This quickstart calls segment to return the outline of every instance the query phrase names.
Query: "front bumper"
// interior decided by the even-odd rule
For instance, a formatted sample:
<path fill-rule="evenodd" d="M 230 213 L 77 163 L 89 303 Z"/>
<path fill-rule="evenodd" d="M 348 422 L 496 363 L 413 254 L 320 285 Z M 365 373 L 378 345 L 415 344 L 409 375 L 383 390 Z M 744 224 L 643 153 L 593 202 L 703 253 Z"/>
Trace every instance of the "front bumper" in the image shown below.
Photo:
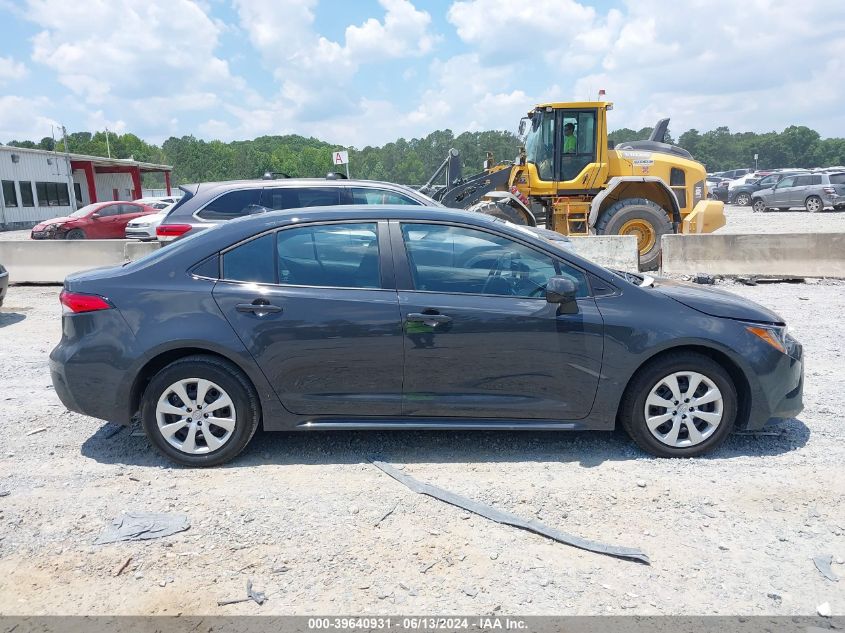
<path fill-rule="evenodd" d="M 145 241 L 156 239 L 155 227 L 131 227 L 127 226 L 125 230 L 125 237 L 128 239 L 137 239 Z"/>
<path fill-rule="evenodd" d="M 48 239 L 54 239 L 58 238 L 60 234 L 57 230 L 50 230 L 36 231 L 34 229 L 31 233 L 31 239 L 39 240 Z"/>
<path fill-rule="evenodd" d="M 790 336 L 787 341 L 787 354 L 778 353 L 778 358 L 771 363 L 772 367 L 763 373 L 758 373 L 759 384 L 756 394 L 752 394 L 753 407 L 749 414 L 746 426 L 747 430 L 756 430 L 762 428 L 772 418 L 781 419 L 794 417 L 800 414 L 804 407 L 803 400 L 804 370 L 802 345 Z"/>

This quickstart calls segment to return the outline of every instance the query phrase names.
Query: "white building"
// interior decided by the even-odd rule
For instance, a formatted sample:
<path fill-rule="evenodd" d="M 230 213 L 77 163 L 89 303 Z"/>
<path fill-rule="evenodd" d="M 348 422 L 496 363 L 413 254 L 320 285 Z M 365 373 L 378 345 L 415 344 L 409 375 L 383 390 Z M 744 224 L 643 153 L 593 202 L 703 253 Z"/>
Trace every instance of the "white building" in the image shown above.
<path fill-rule="evenodd" d="M 171 195 L 171 166 L 147 163 L 126 159 L 114 159 L 0 145 L 0 230 L 30 228 L 42 220 L 67 215 L 89 203 L 116 200 L 133 200 L 142 197 L 141 173 L 164 172 L 167 195 Z"/>

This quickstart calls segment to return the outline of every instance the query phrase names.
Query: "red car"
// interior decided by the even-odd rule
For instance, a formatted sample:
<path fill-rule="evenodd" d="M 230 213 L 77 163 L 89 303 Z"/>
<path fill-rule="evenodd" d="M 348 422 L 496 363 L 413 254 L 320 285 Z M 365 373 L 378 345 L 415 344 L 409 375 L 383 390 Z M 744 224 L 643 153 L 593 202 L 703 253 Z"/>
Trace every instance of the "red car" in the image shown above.
<path fill-rule="evenodd" d="M 157 213 L 157 209 L 141 203 L 116 201 L 90 204 L 65 217 L 54 218 L 40 223 L 33 228 L 31 234 L 31 239 L 124 239 L 126 223 L 140 216 Z"/>

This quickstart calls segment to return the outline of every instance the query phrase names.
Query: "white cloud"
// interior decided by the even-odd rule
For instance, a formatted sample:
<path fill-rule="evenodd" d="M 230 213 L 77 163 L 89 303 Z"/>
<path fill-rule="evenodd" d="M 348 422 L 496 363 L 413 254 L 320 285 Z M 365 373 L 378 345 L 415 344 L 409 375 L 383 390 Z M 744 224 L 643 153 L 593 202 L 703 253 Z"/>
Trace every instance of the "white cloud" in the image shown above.
<path fill-rule="evenodd" d="M 0 96 L 0 143 L 4 143 L 14 140 L 33 140 L 37 141 L 51 134 L 51 125 L 57 128 L 61 125 L 46 113 L 52 105 L 49 100 L 43 97 L 32 98 L 11 95 L 7 96 Z"/>
<path fill-rule="evenodd" d="M 147 0 L 141 3 L 124 0 L 86 3 L 83 11 L 78 4 L 64 0 L 28 0 L 25 17 L 42 29 L 33 39 L 32 60 L 54 70 L 60 83 L 92 104 L 102 104 L 111 99 L 130 99 L 158 93 L 182 79 L 194 86 L 209 86 L 215 89 L 243 87 L 243 83 L 231 74 L 227 62 L 215 54 L 222 27 L 208 16 L 198 4 L 189 0 Z"/>
<path fill-rule="evenodd" d="M 22 63 L 17 61 L 10 56 L 6 57 L 0 57 L 0 85 L 4 85 L 6 83 L 24 78 L 27 74 L 27 67 Z"/>
<path fill-rule="evenodd" d="M 243 29 L 280 85 L 279 95 L 292 114 L 305 120 L 323 118 L 334 114 L 345 115 L 361 108 L 361 100 L 354 97 L 348 89 L 361 65 L 391 59 L 419 57 L 431 51 L 437 39 L 430 31 L 431 16 L 427 12 L 418 10 L 407 0 L 379 0 L 385 11 L 382 21 L 370 17 L 359 26 L 350 25 L 346 28 L 343 43 L 333 41 L 315 32 L 313 27 L 315 0 L 234 0 Z"/>

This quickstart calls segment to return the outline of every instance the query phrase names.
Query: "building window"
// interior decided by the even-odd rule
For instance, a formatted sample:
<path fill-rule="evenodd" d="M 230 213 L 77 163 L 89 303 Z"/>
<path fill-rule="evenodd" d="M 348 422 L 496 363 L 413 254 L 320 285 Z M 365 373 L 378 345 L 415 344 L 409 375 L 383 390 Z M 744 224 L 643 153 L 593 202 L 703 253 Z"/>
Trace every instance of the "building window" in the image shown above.
<path fill-rule="evenodd" d="M 78 206 L 82 206 L 83 202 L 82 192 L 80 183 L 74 182 L 74 192 L 76 201 Z"/>
<path fill-rule="evenodd" d="M 48 182 L 36 182 L 36 190 L 39 206 L 70 206 L 68 188 L 66 183 Z"/>
<path fill-rule="evenodd" d="M 32 181 L 20 181 L 19 184 L 21 199 L 21 203 L 23 207 L 35 207 L 32 185 Z"/>
<path fill-rule="evenodd" d="M 4 180 L 2 183 L 2 187 L 3 197 L 5 201 L 5 206 L 9 208 L 16 207 L 18 206 L 17 196 L 14 181 L 8 181 Z"/>

